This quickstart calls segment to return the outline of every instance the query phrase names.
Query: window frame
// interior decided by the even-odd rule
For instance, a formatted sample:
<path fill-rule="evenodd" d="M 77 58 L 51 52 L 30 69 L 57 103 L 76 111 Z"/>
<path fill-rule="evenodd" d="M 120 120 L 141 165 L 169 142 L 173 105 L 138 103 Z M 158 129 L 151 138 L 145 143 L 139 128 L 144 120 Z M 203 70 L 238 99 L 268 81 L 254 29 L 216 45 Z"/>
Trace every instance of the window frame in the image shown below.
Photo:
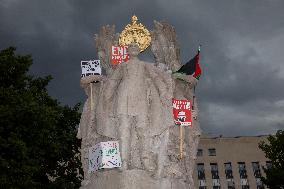
<path fill-rule="evenodd" d="M 208 156 L 216 156 L 216 148 L 209 148 L 208 151 Z"/>
<path fill-rule="evenodd" d="M 196 153 L 197 157 L 202 157 L 203 155 L 203 149 L 197 149 L 197 155 Z"/>

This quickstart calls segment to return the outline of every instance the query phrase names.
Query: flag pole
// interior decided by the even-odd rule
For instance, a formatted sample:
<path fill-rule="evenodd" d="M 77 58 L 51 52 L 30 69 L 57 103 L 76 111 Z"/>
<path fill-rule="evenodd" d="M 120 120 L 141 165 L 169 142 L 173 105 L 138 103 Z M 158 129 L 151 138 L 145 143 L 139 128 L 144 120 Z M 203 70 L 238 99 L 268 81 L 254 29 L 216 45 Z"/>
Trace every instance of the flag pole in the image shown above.
<path fill-rule="evenodd" d="M 184 158 L 183 157 L 183 126 L 180 126 L 179 128 L 180 132 L 179 133 L 180 137 L 179 135 L 180 143 L 179 149 L 180 151 L 180 159 Z"/>
<path fill-rule="evenodd" d="M 195 92 L 196 86 L 194 86 L 193 93 L 193 99 L 192 110 L 194 110 L 195 98 Z M 201 49 L 201 44 L 199 44 L 198 49 L 198 55 L 200 53 Z"/>
<path fill-rule="evenodd" d="M 90 108 L 92 112 L 93 109 L 93 95 L 92 82 L 90 84 Z"/>

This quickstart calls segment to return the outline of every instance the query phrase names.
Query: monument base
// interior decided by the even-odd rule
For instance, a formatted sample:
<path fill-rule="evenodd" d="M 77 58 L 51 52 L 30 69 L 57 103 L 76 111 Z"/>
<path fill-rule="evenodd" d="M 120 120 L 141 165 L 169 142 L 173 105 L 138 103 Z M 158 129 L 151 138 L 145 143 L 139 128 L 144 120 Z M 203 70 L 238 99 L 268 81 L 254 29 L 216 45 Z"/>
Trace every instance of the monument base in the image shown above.
<path fill-rule="evenodd" d="M 154 178 L 150 177 L 146 171 L 140 170 L 131 170 L 121 171 L 118 169 L 114 170 L 102 170 L 98 172 L 91 175 L 90 182 L 84 186 L 81 187 L 81 189 L 95 189 L 93 188 L 100 189 L 194 189 L 194 187 L 190 187 L 188 183 L 186 183 L 182 180 L 166 178 Z"/>

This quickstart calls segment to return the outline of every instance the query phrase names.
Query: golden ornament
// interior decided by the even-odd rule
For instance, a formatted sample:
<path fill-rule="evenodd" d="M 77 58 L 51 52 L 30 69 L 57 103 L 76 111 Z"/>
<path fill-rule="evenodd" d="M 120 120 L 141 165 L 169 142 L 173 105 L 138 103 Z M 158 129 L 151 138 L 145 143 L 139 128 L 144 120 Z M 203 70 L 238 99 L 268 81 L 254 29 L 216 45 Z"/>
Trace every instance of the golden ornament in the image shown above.
<path fill-rule="evenodd" d="M 129 45 L 129 44 L 134 42 L 135 43 L 139 46 L 140 50 L 140 52 L 142 52 L 150 45 L 151 41 L 151 35 L 149 31 L 147 30 L 145 26 L 140 23 L 137 23 L 138 19 L 135 15 L 133 16 L 132 17 L 132 23 L 127 25 L 121 33 L 119 37 L 119 45 Z"/>

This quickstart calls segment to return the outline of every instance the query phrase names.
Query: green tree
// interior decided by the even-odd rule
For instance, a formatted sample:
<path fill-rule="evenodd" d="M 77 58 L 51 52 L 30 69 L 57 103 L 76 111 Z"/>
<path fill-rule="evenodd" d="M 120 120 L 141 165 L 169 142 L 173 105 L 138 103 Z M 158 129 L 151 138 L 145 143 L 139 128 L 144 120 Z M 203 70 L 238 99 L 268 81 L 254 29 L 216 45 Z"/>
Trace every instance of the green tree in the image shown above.
<path fill-rule="evenodd" d="M 260 149 L 262 149 L 265 153 L 266 157 L 271 160 L 272 166 L 269 168 L 264 169 L 265 173 L 266 173 L 266 177 L 262 177 L 262 180 L 267 187 L 271 189 L 284 189 L 284 131 L 282 130 L 278 130 L 275 136 L 271 135 L 268 137 L 268 141 L 267 143 L 263 141 L 259 144 Z"/>
<path fill-rule="evenodd" d="M 82 173 L 79 148 L 81 143 L 76 137 L 76 130 L 80 119 L 79 104 L 73 107 L 63 106 L 56 100 L 50 97 L 46 88 L 52 76 L 42 77 L 35 77 L 28 74 L 29 69 L 32 64 L 32 59 L 30 55 L 15 55 L 15 48 L 11 47 L 0 52 L 0 153 L 0 188 L 27 188 L 31 189 L 36 188 L 79 188 L 82 177 Z"/>

